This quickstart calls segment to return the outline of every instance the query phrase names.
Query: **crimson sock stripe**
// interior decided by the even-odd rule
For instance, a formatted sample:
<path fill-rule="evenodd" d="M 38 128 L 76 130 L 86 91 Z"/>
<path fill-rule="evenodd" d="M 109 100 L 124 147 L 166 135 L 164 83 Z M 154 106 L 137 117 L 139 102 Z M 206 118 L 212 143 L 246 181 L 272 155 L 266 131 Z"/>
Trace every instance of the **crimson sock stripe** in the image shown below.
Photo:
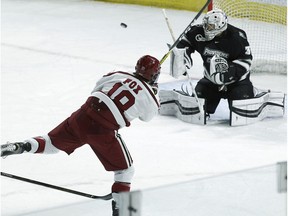
<path fill-rule="evenodd" d="M 37 151 L 34 153 L 43 153 L 45 148 L 45 142 L 46 142 L 44 138 L 40 137 L 36 137 L 34 138 L 38 143 L 39 145 Z"/>
<path fill-rule="evenodd" d="M 116 193 L 123 192 L 129 192 L 130 190 L 130 184 L 126 183 L 116 182 L 112 185 L 112 192 Z"/>

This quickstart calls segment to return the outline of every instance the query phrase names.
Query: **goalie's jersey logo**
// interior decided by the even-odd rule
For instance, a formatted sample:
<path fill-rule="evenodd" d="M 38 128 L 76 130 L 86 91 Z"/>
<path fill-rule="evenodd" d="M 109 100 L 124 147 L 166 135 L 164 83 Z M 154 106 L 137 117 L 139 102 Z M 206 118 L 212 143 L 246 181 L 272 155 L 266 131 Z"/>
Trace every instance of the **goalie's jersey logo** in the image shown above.
<path fill-rule="evenodd" d="M 206 47 L 205 48 L 203 54 L 205 56 L 213 56 L 217 55 L 223 58 L 227 59 L 229 58 L 229 54 L 222 51 L 213 49 Z"/>

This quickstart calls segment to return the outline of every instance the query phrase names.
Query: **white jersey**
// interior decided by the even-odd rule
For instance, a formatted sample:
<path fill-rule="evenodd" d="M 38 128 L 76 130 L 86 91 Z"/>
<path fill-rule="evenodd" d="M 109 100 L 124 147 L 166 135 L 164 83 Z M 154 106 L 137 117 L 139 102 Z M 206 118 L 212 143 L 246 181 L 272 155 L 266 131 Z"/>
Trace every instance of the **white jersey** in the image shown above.
<path fill-rule="evenodd" d="M 131 121 L 136 118 L 138 118 L 143 121 L 150 121 L 154 116 L 158 114 L 159 104 L 157 99 L 153 92 L 151 86 L 144 82 L 138 79 L 131 74 L 124 72 L 113 72 L 108 74 L 103 77 L 97 82 L 95 87 L 92 92 L 92 96 L 97 97 L 107 105 L 113 114 L 116 120 L 120 127 L 129 126 Z"/>

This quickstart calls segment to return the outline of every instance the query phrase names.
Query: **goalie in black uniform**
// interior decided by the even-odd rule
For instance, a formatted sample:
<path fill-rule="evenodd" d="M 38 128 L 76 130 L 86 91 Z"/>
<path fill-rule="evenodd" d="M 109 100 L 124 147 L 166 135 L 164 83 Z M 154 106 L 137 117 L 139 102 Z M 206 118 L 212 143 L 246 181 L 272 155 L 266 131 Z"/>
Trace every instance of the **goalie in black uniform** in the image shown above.
<path fill-rule="evenodd" d="M 250 68 L 252 60 L 252 55 L 245 31 L 228 24 L 226 15 L 222 10 L 216 9 L 209 12 L 204 16 L 202 24 L 193 26 L 184 36 L 182 40 L 176 45 L 178 46 L 173 49 L 174 59 L 171 65 L 171 75 L 176 78 L 186 73 L 186 68 L 190 68 L 192 65 L 191 53 L 198 52 L 201 56 L 203 60 L 204 72 L 204 78 L 200 79 L 195 88 L 196 93 L 199 98 L 206 98 L 205 107 L 206 113 L 210 114 L 214 113 L 221 99 L 221 98 L 228 99 L 229 107 L 231 107 L 232 100 L 246 99 L 254 97 L 254 89 L 250 79 Z"/>

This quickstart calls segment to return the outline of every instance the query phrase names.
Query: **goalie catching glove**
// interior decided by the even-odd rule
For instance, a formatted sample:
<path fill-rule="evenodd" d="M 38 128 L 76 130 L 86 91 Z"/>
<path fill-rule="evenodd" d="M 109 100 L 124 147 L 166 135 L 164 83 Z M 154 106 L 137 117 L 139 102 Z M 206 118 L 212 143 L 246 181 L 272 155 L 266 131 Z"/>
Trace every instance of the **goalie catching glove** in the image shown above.
<path fill-rule="evenodd" d="M 190 54 L 186 48 L 179 48 L 175 47 L 172 51 L 170 61 L 170 75 L 175 78 L 177 78 L 181 76 L 182 75 L 186 75 L 187 73 L 187 69 L 189 69 L 192 67 L 193 63 Z"/>
<path fill-rule="evenodd" d="M 205 77 L 207 78 L 212 82 L 218 85 L 228 84 L 232 83 L 236 81 L 236 76 L 235 78 L 236 72 L 233 65 L 234 64 L 229 65 L 226 59 L 223 58 L 217 55 L 215 55 L 211 58 L 210 63 L 210 74 L 207 76 Z"/>

